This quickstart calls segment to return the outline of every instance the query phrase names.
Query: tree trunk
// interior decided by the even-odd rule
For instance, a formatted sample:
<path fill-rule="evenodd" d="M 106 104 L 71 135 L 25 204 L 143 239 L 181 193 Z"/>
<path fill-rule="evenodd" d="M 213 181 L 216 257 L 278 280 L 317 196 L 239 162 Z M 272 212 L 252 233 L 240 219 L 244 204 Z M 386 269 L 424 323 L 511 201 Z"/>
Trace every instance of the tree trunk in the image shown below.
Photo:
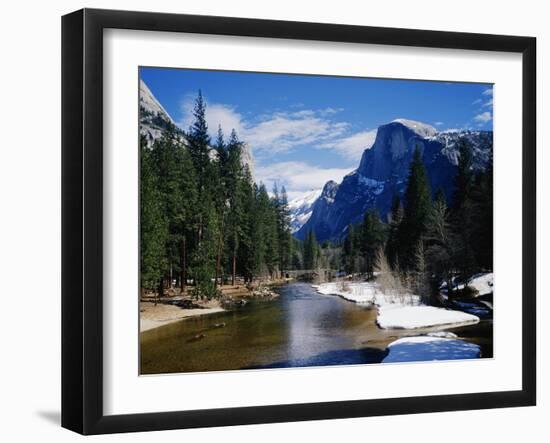
<path fill-rule="evenodd" d="M 235 286 L 236 282 L 236 254 L 234 251 L 233 255 L 232 266 L 232 286 Z"/>
<path fill-rule="evenodd" d="M 451 275 L 448 275 L 447 280 L 447 290 L 448 300 L 450 301 L 452 296 L 453 296 L 452 277 Z"/>
<path fill-rule="evenodd" d="M 159 285 L 158 289 L 157 296 L 155 299 L 155 306 L 156 306 L 158 301 L 164 294 L 164 277 L 161 277 L 159 281 Z"/>
<path fill-rule="evenodd" d="M 219 282 L 220 275 L 221 261 L 221 257 L 222 245 L 221 238 L 218 244 L 218 248 L 216 261 L 215 282 L 216 287 L 218 286 Z"/>
<path fill-rule="evenodd" d="M 181 266 L 180 287 L 180 288 L 182 294 L 185 290 L 186 285 L 187 281 L 186 266 L 186 241 L 185 237 L 183 237 L 182 242 L 180 258 Z"/>

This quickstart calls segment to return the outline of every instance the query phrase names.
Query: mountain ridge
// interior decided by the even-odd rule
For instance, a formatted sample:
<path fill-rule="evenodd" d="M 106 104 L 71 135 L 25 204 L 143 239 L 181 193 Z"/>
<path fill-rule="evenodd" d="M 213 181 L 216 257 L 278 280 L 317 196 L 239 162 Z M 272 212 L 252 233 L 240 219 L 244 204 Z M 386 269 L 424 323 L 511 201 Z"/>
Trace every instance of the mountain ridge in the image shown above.
<path fill-rule="evenodd" d="M 403 196 L 407 183 L 410 165 L 415 148 L 420 148 L 433 194 L 440 188 L 444 191 L 448 201 L 453 200 L 454 180 L 458 163 L 459 141 L 466 140 L 472 147 L 473 161 L 473 169 L 478 170 L 484 169 L 491 161 L 493 140 L 492 131 L 479 131 L 467 130 L 439 132 L 427 124 L 406 119 L 397 119 L 378 128 L 376 139 L 372 147 L 365 149 L 357 169 L 345 176 L 338 186 L 332 201 L 317 205 L 317 201 L 312 204 L 312 211 L 308 221 L 293 235 L 302 240 L 308 231 L 313 230 L 319 241 L 341 239 L 345 234 L 348 225 L 360 221 L 367 210 L 376 207 L 383 217 L 389 212 L 394 195 Z"/>

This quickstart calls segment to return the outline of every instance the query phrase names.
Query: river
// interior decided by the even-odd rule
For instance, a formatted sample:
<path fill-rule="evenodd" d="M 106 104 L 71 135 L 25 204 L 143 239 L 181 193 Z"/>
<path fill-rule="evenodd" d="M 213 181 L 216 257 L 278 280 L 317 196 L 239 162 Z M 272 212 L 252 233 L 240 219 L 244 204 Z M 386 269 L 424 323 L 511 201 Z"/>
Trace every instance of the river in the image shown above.
<path fill-rule="evenodd" d="M 291 283 L 278 288 L 279 297 L 269 301 L 253 300 L 243 307 L 230 311 L 187 319 L 142 333 L 140 339 L 141 374 L 212 371 L 254 368 L 270 368 L 379 363 L 387 355 L 386 346 L 392 341 L 405 335 L 413 335 L 413 331 L 399 330 L 380 330 L 376 324 L 376 310 L 355 304 L 335 296 L 320 295 L 308 283 Z M 483 321 L 476 325 L 451 330 L 467 341 L 481 345 L 482 357 L 492 357 L 492 321 Z M 429 331 L 415 330 L 414 335 Z"/>

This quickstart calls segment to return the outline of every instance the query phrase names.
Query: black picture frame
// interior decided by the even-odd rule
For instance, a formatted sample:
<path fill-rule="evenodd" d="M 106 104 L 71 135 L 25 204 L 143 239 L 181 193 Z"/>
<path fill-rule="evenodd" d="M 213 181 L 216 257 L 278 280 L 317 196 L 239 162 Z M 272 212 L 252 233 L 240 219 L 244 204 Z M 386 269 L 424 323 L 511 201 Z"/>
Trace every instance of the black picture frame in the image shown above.
<path fill-rule="evenodd" d="M 401 29 L 205 16 L 84 9 L 64 16 L 62 20 L 62 426 L 83 434 L 95 434 L 312 420 L 525 406 L 536 405 L 536 125 L 536 38 L 524 37 Z M 522 165 L 523 201 L 522 264 L 522 389 L 515 391 L 310 403 L 120 415 L 105 415 L 103 411 L 103 288 L 103 150 L 102 146 L 103 128 L 103 30 L 107 28 L 324 41 L 521 53 L 523 66 Z"/>

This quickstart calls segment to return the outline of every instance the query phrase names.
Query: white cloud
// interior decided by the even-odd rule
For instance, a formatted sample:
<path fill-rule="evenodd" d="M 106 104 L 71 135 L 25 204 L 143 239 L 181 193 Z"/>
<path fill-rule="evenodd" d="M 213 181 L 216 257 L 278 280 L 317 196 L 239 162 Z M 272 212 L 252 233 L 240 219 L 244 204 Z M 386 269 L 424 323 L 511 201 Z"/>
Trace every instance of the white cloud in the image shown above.
<path fill-rule="evenodd" d="M 276 113 L 266 117 L 257 124 L 251 124 L 244 128 L 242 138 L 248 141 L 255 149 L 271 153 L 279 153 L 288 151 L 296 147 L 308 144 L 321 142 L 327 139 L 337 137 L 343 134 L 349 127 L 348 123 L 334 122 L 316 115 L 315 111 L 307 110 L 292 113 Z"/>
<path fill-rule="evenodd" d="M 480 124 L 483 124 L 488 122 L 492 120 L 492 116 L 491 112 L 486 111 L 479 114 L 474 117 L 474 121 L 475 121 Z"/>
<path fill-rule="evenodd" d="M 343 108 L 327 108 L 319 110 L 306 109 L 288 112 L 275 112 L 259 116 L 255 121 L 247 120 L 233 106 L 206 101 L 206 118 L 211 137 L 215 138 L 219 124 L 227 136 L 234 128 L 241 139 L 247 141 L 257 153 L 274 154 L 289 151 L 296 147 L 314 143 L 320 143 L 343 136 L 349 129 L 349 123 L 333 121 L 329 117 L 341 111 Z M 186 96 L 181 103 L 181 110 L 182 118 L 179 123 L 183 129 L 188 129 L 193 120 L 194 97 Z"/>
<path fill-rule="evenodd" d="M 344 111 L 344 108 L 336 108 L 328 107 L 320 111 L 322 115 L 329 115 L 338 113 Z"/>
<path fill-rule="evenodd" d="M 490 98 L 487 102 L 483 103 L 482 107 L 492 107 L 493 105 L 493 98 Z"/>
<path fill-rule="evenodd" d="M 479 98 L 477 99 L 472 102 L 473 105 L 481 105 L 481 108 L 492 107 L 493 105 L 493 87 L 486 89 L 481 94 L 485 97 Z"/>
<path fill-rule="evenodd" d="M 349 160 L 359 161 L 365 149 L 370 149 L 374 143 L 376 138 L 377 130 L 373 130 L 359 132 L 345 137 L 334 139 L 319 145 L 320 148 L 325 149 L 333 149 L 340 153 L 344 157 Z"/>
<path fill-rule="evenodd" d="M 483 127 L 484 125 L 492 120 L 493 96 L 493 88 L 491 87 L 482 91 L 482 97 L 474 100 L 472 104 L 477 106 L 476 112 L 478 113 L 473 117 L 473 122 L 477 124 L 478 127 Z M 489 109 L 488 111 L 484 111 L 484 109 Z"/>
<path fill-rule="evenodd" d="M 433 123 L 435 124 L 434 125 L 438 126 L 442 126 L 444 123 L 445 122 L 437 121 Z"/>
<path fill-rule="evenodd" d="M 239 133 L 241 133 L 243 129 L 241 115 L 232 108 L 221 104 L 213 104 L 207 108 L 207 121 L 212 130 L 217 130 L 219 125 L 223 128 L 227 136 L 233 128 Z"/>
<path fill-rule="evenodd" d="M 227 105 L 207 102 L 206 111 L 206 119 L 211 137 L 214 138 L 217 134 L 219 124 L 225 132 L 226 136 L 230 134 L 231 130 L 235 129 L 239 135 L 243 132 L 243 117 L 232 107 Z M 182 119 L 179 123 L 184 130 L 187 130 L 193 121 L 193 110 L 195 101 L 193 97 L 189 96 L 184 98 L 181 104 Z"/>
<path fill-rule="evenodd" d="M 264 183 L 269 191 L 273 188 L 275 182 L 279 187 L 283 185 L 290 191 L 289 196 L 292 197 L 309 190 L 322 188 L 327 181 L 332 180 L 340 183 L 345 175 L 351 172 L 351 168 L 328 168 L 315 166 L 305 162 L 293 161 L 273 163 L 265 166 L 258 166 L 255 171 L 256 181 Z"/>

